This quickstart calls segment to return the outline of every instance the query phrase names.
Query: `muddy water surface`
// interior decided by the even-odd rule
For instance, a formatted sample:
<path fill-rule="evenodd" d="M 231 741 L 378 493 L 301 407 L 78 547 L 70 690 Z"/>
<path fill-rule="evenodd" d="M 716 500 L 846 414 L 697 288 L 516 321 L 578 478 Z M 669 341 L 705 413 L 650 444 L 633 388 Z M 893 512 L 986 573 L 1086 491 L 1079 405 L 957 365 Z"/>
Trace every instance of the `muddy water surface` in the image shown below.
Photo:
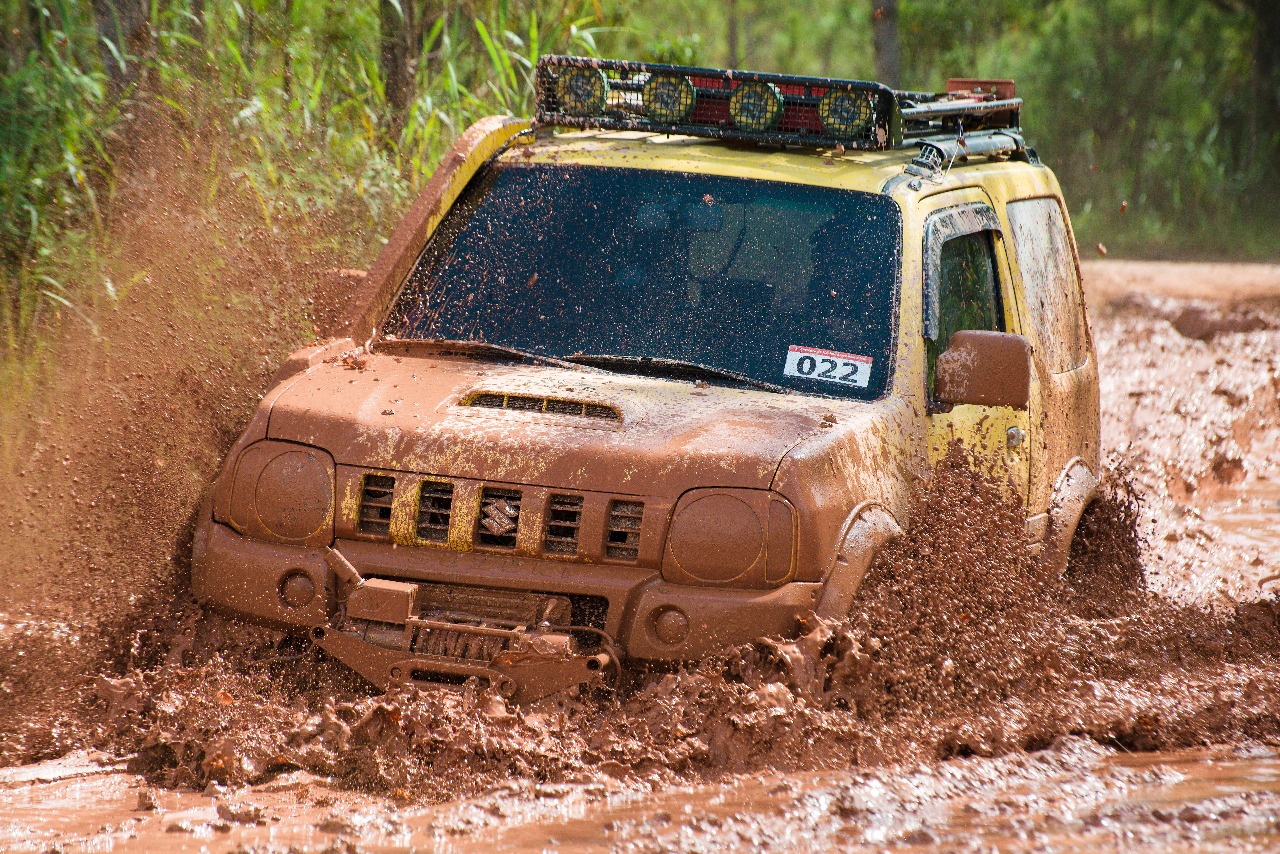
<path fill-rule="evenodd" d="M 1009 547 L 1000 510 L 975 517 L 953 504 L 937 504 L 938 526 L 925 526 L 878 570 L 859 617 L 846 626 L 818 626 L 798 644 L 760 643 L 693 672 L 666 676 L 610 702 L 567 700 L 538 710 L 511 710 L 483 694 L 372 697 L 322 672 L 319 684 L 292 685 L 279 666 L 251 665 L 255 639 L 220 646 L 230 658 L 191 661 L 199 650 L 158 629 L 143 627 L 93 686 L 63 689 L 3 733 L 7 755 L 30 760 L 79 748 L 65 757 L 0 769 L 0 847 L 16 850 L 491 850 L 505 848 L 680 850 L 908 847 L 939 850 L 1274 849 L 1280 842 L 1280 645 L 1271 597 L 1280 568 L 1280 331 L 1280 277 L 1273 268 L 1094 266 L 1094 318 L 1103 375 L 1104 442 L 1128 474 L 1112 477 L 1117 514 L 1123 516 L 1126 482 L 1138 492 L 1147 594 L 1095 596 L 1038 576 L 1033 562 Z M 79 624 L 45 615 L 4 618 L 6 708 L 21 709 L 21 685 L 42 685 L 21 662 L 78 647 Z M 1124 536 L 1097 568 L 1104 578 L 1124 576 Z M 983 487 L 958 475 L 950 487 L 981 495 Z"/>

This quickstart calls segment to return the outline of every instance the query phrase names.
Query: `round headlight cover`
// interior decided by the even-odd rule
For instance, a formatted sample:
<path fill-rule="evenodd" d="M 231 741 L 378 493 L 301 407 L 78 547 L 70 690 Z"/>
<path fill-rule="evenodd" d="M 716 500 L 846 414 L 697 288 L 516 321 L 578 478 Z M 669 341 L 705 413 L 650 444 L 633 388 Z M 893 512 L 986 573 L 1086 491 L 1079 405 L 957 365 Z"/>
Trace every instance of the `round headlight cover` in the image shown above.
<path fill-rule="evenodd" d="M 765 533 L 762 521 L 754 509 L 740 498 L 726 492 L 710 492 L 680 504 L 668 535 L 668 549 L 670 557 L 682 571 L 695 579 L 710 582 L 730 582 L 746 574 L 758 561 L 764 546 Z"/>
<path fill-rule="evenodd" d="M 683 75 L 663 74 L 654 74 L 643 86 L 642 97 L 646 112 L 652 120 L 665 123 L 678 123 L 687 118 L 692 111 L 696 101 L 696 91 L 691 81 Z"/>
<path fill-rule="evenodd" d="M 304 445 L 264 439 L 245 448 L 236 461 L 229 522 L 241 533 L 294 543 L 318 544 L 331 538 L 334 509 L 334 462 L 324 450 Z"/>
<path fill-rule="evenodd" d="M 823 127 L 828 133 L 853 138 L 865 134 L 869 128 L 872 116 L 870 97 L 864 92 L 835 89 L 831 89 L 823 96 L 819 105 L 819 114 Z"/>
<path fill-rule="evenodd" d="M 286 450 L 269 461 L 259 476 L 255 492 L 255 502 L 258 518 L 269 532 L 285 540 L 304 540 L 317 533 L 329 521 L 333 504 L 333 476 L 327 461 L 321 459 L 320 452 L 310 449 Z"/>
<path fill-rule="evenodd" d="M 609 88 L 607 79 L 602 70 L 586 67 L 570 67 L 562 70 L 556 83 L 557 100 L 562 111 L 572 116 L 585 117 L 599 115 L 605 108 Z"/>
<path fill-rule="evenodd" d="M 662 565 L 662 576 L 668 583 L 765 589 L 783 584 L 794 577 L 797 515 L 791 504 L 777 492 L 757 489 L 704 488 L 687 491 L 677 504 L 667 536 Z"/>
<path fill-rule="evenodd" d="M 735 89 L 730 97 L 729 110 L 730 116 L 737 127 L 747 131 L 760 132 L 772 130 L 776 126 L 783 110 L 783 97 L 779 89 L 773 84 L 759 81 L 749 81 L 743 83 Z"/>

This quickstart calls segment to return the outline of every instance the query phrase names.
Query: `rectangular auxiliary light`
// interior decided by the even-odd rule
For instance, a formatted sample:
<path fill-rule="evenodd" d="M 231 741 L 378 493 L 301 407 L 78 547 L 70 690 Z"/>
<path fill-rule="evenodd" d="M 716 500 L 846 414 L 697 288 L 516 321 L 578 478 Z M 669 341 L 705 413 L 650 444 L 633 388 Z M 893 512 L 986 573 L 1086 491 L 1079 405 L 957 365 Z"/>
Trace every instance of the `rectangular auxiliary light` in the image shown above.
<path fill-rule="evenodd" d="M 902 117 L 894 91 L 880 83 L 561 56 L 544 56 L 537 63 L 537 121 L 541 124 L 674 134 L 812 147 L 885 149 L 902 142 Z"/>

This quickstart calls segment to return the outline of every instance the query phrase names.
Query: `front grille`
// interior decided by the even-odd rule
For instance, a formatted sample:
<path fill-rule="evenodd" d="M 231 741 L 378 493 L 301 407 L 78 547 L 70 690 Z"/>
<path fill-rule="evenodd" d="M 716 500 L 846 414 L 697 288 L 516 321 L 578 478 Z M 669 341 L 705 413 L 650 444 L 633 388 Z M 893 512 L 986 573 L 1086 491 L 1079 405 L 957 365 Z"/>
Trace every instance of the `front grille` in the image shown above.
<path fill-rule="evenodd" d="M 548 506 L 546 532 L 544 539 L 544 549 L 545 553 L 574 555 L 578 552 L 581 516 L 584 499 L 580 496 L 552 495 Z"/>
<path fill-rule="evenodd" d="M 483 546 L 502 548 L 514 548 L 519 524 L 521 492 L 514 490 L 486 487 L 482 489 L 480 514 L 477 521 L 476 541 Z"/>
<path fill-rule="evenodd" d="M 417 521 L 417 538 L 432 542 L 447 542 L 452 506 L 454 486 L 450 483 L 426 481 L 422 483 L 420 492 Z"/>
<path fill-rule="evenodd" d="M 608 405 L 556 398 L 538 396 L 486 392 L 476 394 L 467 400 L 464 405 L 484 408 L 529 411 L 583 417 L 621 422 L 622 418 L 620 411 Z"/>
<path fill-rule="evenodd" d="M 643 513 L 643 502 L 614 500 L 609 507 L 606 547 L 606 556 L 611 559 L 633 561 L 638 560 L 638 550 Z"/>
<path fill-rule="evenodd" d="M 390 527 L 395 477 L 369 474 L 363 480 L 358 520 L 358 530 L 362 533 L 386 535 L 390 533 Z"/>

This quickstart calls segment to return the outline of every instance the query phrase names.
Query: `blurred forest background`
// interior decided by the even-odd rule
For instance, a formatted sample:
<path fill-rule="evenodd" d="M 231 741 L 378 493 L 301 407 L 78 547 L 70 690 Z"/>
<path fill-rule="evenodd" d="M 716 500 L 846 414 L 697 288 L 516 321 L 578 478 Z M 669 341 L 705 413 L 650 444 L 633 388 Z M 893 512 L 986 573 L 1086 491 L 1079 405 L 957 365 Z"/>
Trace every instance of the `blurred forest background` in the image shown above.
<path fill-rule="evenodd" d="M 96 331 L 95 318 L 130 286 L 107 275 L 120 151 L 162 127 L 210 168 L 193 176 L 211 203 L 220 193 L 243 193 L 274 228 L 294 226 L 357 266 L 366 263 L 449 144 L 474 118 L 493 113 L 529 114 L 532 100 L 531 68 L 540 52 L 566 52 L 882 80 L 909 89 L 940 89 L 948 76 L 1014 77 L 1027 103 L 1023 118 L 1028 138 L 1061 177 L 1086 257 L 1103 243 L 1114 257 L 1280 258 L 1280 3 L 1270 0 L 850 0 L 467 0 L 0 0 L 0 362 L 14 365 L 71 317 Z"/>

